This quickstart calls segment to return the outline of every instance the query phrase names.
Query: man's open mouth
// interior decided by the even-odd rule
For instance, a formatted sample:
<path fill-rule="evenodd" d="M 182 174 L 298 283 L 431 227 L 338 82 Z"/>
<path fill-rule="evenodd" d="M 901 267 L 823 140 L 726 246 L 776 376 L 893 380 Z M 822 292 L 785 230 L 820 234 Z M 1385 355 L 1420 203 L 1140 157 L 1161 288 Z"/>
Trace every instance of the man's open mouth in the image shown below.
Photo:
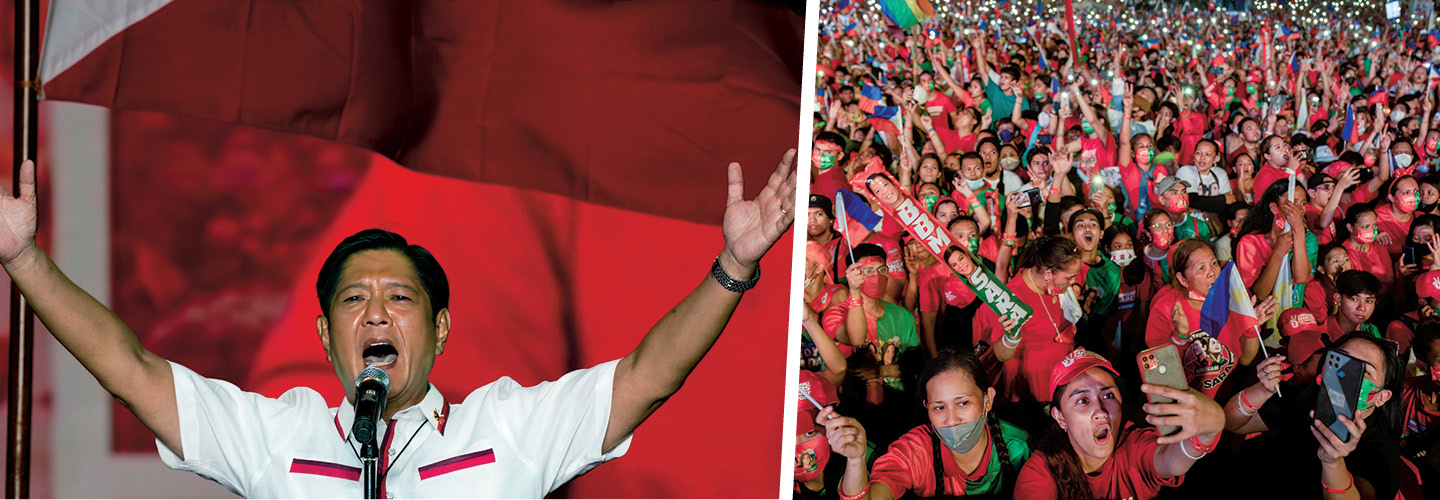
<path fill-rule="evenodd" d="M 385 343 L 376 343 L 365 348 L 362 354 L 366 366 L 387 366 L 393 364 L 396 360 L 398 356 L 398 352 L 392 345 Z"/>

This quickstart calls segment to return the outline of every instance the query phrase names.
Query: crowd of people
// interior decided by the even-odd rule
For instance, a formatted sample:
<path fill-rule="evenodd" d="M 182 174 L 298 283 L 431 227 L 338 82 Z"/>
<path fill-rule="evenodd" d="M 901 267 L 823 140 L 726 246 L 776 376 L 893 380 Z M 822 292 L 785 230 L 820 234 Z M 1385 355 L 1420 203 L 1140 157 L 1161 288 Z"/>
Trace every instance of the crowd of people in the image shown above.
<path fill-rule="evenodd" d="M 902 29 L 876 7 L 824 1 L 818 47 L 796 440 L 794 497 L 850 500 L 969 495 L 1023 498 L 1194 498 L 1207 497 L 1440 498 L 1440 424 L 1440 343 L 1440 158 L 1436 106 L 1440 45 L 1423 25 L 1375 28 L 1350 18 L 1307 24 L 1289 12 L 1144 11 L 1109 4 L 1070 28 L 1061 14 L 1013 15 L 960 2 L 945 3 L 934 17 Z M 1354 409 L 1328 426 L 1314 409 L 1338 397 L 1323 388 L 1324 361 L 1334 351 L 1365 367 Z M 1173 345 L 1188 389 L 1148 382 L 1137 357 Z M 1257 326 L 1227 329 L 1206 305 L 1224 295 Z M 933 216 L 952 245 L 937 253 L 921 219 Z M 972 286 L 990 274 L 1007 289 L 999 296 Z M 1029 313 L 998 314 L 998 300 L 1023 302 Z M 896 208 L 908 202 L 930 213 L 924 217 Z"/>

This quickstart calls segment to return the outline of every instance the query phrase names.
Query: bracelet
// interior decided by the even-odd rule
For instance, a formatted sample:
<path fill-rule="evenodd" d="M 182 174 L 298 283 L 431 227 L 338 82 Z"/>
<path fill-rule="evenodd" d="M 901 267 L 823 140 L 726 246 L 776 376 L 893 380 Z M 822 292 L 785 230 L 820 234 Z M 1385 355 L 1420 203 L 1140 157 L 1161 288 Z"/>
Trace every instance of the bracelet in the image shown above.
<path fill-rule="evenodd" d="M 848 308 L 853 308 L 858 307 L 863 305 L 863 301 L 857 296 L 852 296 L 846 301 L 844 305 Z"/>
<path fill-rule="evenodd" d="M 1202 452 L 1199 456 L 1193 456 L 1186 450 L 1184 444 L 1189 441 L 1181 441 L 1180 446 L 1182 452 L 1185 456 L 1193 460 L 1198 460 L 1204 457 L 1206 453 Z"/>
<path fill-rule="evenodd" d="M 843 491 L 843 485 L 837 486 L 837 494 L 841 500 L 858 500 L 869 494 L 870 485 L 867 483 L 865 487 L 858 493 L 854 495 L 846 495 Z"/>
<path fill-rule="evenodd" d="M 758 265 L 755 270 L 755 274 L 750 279 L 742 281 L 730 277 L 720 264 L 719 256 L 718 255 L 712 266 L 711 273 L 715 280 L 723 287 L 731 292 L 742 293 L 752 288 L 757 284 L 760 277 L 760 271 Z"/>
<path fill-rule="evenodd" d="M 1237 402 L 1240 413 L 1245 416 L 1253 416 L 1258 411 L 1258 407 L 1249 402 L 1244 389 L 1240 390 L 1240 400 Z M 1248 406 L 1253 409 L 1247 412 L 1245 408 Z"/>
<path fill-rule="evenodd" d="M 1202 444 L 1199 440 L 1197 435 L 1192 437 L 1187 440 L 1197 451 L 1206 454 L 1214 451 L 1220 440 L 1221 433 L 1217 432 L 1215 438 L 1208 444 Z"/>
<path fill-rule="evenodd" d="M 1349 484 L 1345 489 L 1335 489 L 1328 486 L 1324 481 L 1323 474 L 1320 481 L 1324 489 L 1328 492 L 1334 494 L 1342 494 L 1351 490 L 1354 485 L 1353 475 L 1348 470 L 1346 474 L 1350 477 Z"/>
<path fill-rule="evenodd" d="M 1018 347 L 1020 343 L 1020 339 L 1017 338 L 1012 340 L 1012 338 L 1007 331 L 1007 333 L 1003 335 L 1001 340 L 1004 345 L 1009 348 L 1014 348 Z"/>

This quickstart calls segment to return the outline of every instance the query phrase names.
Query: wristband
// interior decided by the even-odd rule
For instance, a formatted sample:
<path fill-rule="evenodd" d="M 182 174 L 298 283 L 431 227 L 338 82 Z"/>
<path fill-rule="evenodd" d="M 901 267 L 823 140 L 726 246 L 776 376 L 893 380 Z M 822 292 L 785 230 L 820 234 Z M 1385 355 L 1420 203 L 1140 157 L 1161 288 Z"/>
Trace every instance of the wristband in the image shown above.
<path fill-rule="evenodd" d="M 1258 411 L 1258 407 L 1249 402 L 1244 390 L 1242 389 L 1240 393 L 1240 399 L 1238 402 L 1238 408 L 1241 414 L 1248 417 L 1253 415 Z M 1253 410 L 1247 412 L 1246 408 L 1248 406 Z"/>
<path fill-rule="evenodd" d="M 851 296 L 845 303 L 846 308 L 852 308 L 861 306 L 864 302 L 859 297 L 855 296 Z"/>
<path fill-rule="evenodd" d="M 1350 477 L 1349 484 L 1345 489 L 1335 489 L 1328 486 L 1324 481 L 1323 474 L 1321 477 L 1321 483 L 1323 488 L 1328 492 L 1334 494 L 1343 494 L 1351 490 L 1354 485 L 1353 475 L 1347 471 L 1347 475 Z"/>
<path fill-rule="evenodd" d="M 1008 332 L 1002 336 L 1001 342 L 1007 347 L 1013 349 L 1019 346 L 1020 340 L 1018 339 L 1012 339 Z"/>
<path fill-rule="evenodd" d="M 752 288 L 757 284 L 760 277 L 760 271 L 757 265 L 754 276 L 749 279 L 744 281 L 736 280 L 728 275 L 720 264 L 718 255 L 711 269 L 712 275 L 720 285 L 731 292 L 742 293 Z"/>
<path fill-rule="evenodd" d="M 843 486 L 837 486 L 837 494 L 841 500 L 858 500 L 869 494 L 870 485 L 868 484 L 858 493 L 854 495 L 846 495 L 843 491 Z"/>
<path fill-rule="evenodd" d="M 1221 433 L 1217 432 L 1215 437 L 1209 444 L 1202 444 L 1198 438 L 1198 434 L 1192 437 L 1187 440 L 1197 451 L 1203 454 L 1207 454 L 1214 451 L 1220 440 Z"/>
<path fill-rule="evenodd" d="M 1191 455 L 1185 447 L 1187 441 L 1183 441 L 1180 443 L 1180 447 L 1184 455 L 1192 460 L 1198 460 L 1204 457 L 1205 453 L 1203 452 L 1198 456 Z"/>

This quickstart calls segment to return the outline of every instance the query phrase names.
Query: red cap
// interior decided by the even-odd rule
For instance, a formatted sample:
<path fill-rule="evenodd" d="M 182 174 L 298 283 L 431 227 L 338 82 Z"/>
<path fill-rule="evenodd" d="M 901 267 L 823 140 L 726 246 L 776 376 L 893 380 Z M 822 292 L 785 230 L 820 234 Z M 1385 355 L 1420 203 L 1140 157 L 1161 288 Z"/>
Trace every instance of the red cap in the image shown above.
<path fill-rule="evenodd" d="M 1297 366 L 1303 364 L 1316 352 L 1326 347 L 1323 333 L 1319 331 L 1303 331 L 1285 338 L 1286 342 L 1286 356 L 1289 363 Z"/>
<path fill-rule="evenodd" d="M 797 413 L 796 430 L 797 434 L 807 432 L 819 426 L 815 422 L 818 417 L 819 410 L 799 392 L 807 393 L 822 406 L 828 406 L 839 402 L 835 387 L 828 381 L 813 371 L 801 369 L 799 377 L 798 390 L 795 397 L 797 401 Z"/>
<path fill-rule="evenodd" d="M 1419 298 L 1425 298 L 1440 299 L 1440 271 L 1430 271 L 1420 276 L 1416 282 L 1416 292 Z"/>
<path fill-rule="evenodd" d="M 1282 336 L 1287 337 L 1309 333 L 1324 334 L 1326 329 L 1319 323 L 1324 319 L 1315 317 L 1314 313 L 1302 308 L 1291 308 L 1281 313 L 1277 319 L 1277 326 Z"/>
<path fill-rule="evenodd" d="M 1338 179 L 1339 175 L 1343 170 L 1352 166 L 1349 162 L 1337 160 L 1326 166 L 1322 171 L 1326 174 Z"/>
<path fill-rule="evenodd" d="M 1120 376 L 1110 363 L 1101 355 L 1087 351 L 1082 347 L 1077 348 L 1055 365 L 1051 376 L 1050 391 L 1052 395 L 1056 389 L 1067 384 L 1087 370 L 1093 367 L 1101 367 L 1115 376 Z"/>

